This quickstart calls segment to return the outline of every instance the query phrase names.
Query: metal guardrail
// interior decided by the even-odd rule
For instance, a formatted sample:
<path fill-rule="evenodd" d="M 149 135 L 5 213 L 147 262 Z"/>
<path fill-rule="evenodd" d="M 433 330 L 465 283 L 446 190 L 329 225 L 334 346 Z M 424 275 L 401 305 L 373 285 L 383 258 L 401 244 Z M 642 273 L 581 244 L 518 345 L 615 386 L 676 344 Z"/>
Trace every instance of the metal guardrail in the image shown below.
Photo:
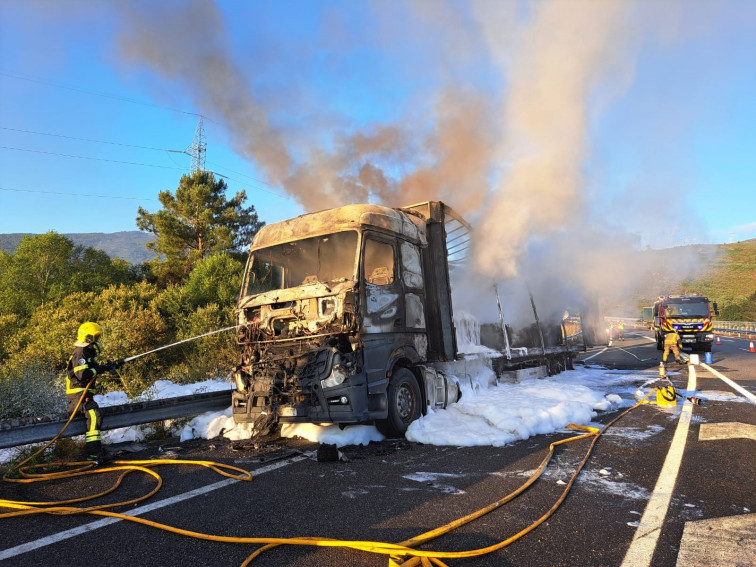
<path fill-rule="evenodd" d="M 715 331 L 737 334 L 748 334 L 746 335 L 756 334 L 756 322 L 734 321 L 725 321 L 715 320 L 713 323 L 713 327 Z"/>
<path fill-rule="evenodd" d="M 231 406 L 231 390 L 221 391 L 143 402 L 101 408 L 103 419 L 102 430 L 109 430 L 165 420 L 198 415 L 210 411 L 220 411 Z M 26 424 L 14 424 L 12 420 L 0 423 L 0 449 L 47 441 L 51 439 L 61 430 L 68 418 L 64 418 Z M 84 417 L 76 417 L 63 434 L 64 438 L 84 434 L 86 429 Z"/>
<path fill-rule="evenodd" d="M 749 335 L 756 334 L 756 322 L 740 321 L 733 321 L 713 320 L 713 329 L 718 332 Z M 642 320 L 640 318 L 608 317 L 603 318 L 607 321 L 623 321 L 626 323 L 638 323 Z"/>

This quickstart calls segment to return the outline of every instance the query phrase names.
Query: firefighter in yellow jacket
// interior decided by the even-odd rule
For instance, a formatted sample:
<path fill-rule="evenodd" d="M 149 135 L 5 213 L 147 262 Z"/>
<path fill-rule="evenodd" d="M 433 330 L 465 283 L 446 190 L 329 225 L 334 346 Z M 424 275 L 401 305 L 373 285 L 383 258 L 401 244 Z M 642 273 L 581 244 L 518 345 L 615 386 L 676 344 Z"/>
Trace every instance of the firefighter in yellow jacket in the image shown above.
<path fill-rule="evenodd" d="M 672 331 L 665 334 L 664 343 L 663 362 L 666 363 L 670 349 L 674 355 L 677 362 L 682 364 L 682 360 L 680 354 L 680 350 L 682 347 L 682 343 L 680 335 L 673 329 Z"/>
<path fill-rule="evenodd" d="M 98 365 L 96 358 L 99 352 L 99 341 L 102 336 L 102 328 L 95 322 L 85 322 L 78 329 L 74 352 L 69 359 L 67 367 L 66 386 L 66 393 L 69 405 L 69 411 L 73 411 L 86 388 L 87 390 L 79 408 L 86 418 L 86 426 L 85 443 L 87 459 L 96 462 L 104 460 L 105 455 L 102 448 L 100 430 L 102 422 L 100 409 L 93 397 L 96 376 L 119 368 L 125 362 L 121 360 Z"/>

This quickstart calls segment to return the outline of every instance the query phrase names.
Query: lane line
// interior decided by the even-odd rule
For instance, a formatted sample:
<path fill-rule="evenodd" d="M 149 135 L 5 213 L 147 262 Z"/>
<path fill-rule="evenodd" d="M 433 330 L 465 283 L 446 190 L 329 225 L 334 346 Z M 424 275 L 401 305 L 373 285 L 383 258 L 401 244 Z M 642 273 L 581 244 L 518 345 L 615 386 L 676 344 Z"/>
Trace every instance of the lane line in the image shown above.
<path fill-rule="evenodd" d="M 642 359 L 633 353 L 621 347 L 616 347 L 620 350 L 636 358 L 638 361 L 643 362 L 647 361 L 653 359 L 651 358 L 646 358 Z M 637 346 L 641 346 L 643 345 L 639 345 Z"/>
<path fill-rule="evenodd" d="M 748 399 L 753 403 L 756 404 L 756 395 L 753 394 L 744 389 L 744 388 L 716 370 L 710 366 L 704 363 L 700 363 L 701 366 L 706 369 L 710 372 L 716 377 L 720 379 L 726 383 L 744 396 Z"/>
<path fill-rule="evenodd" d="M 683 405 L 675 433 L 655 487 L 645 509 L 632 541 L 621 565 L 623 567 L 649 567 L 653 557 L 672 496 L 674 487 L 677 479 L 691 421 L 693 404 L 686 400 Z M 688 391 L 696 391 L 696 374 L 695 367 L 691 365 L 689 369 Z"/>
<path fill-rule="evenodd" d="M 116 518 L 105 518 L 84 525 L 0 551 L 0 560 L 8 559 L 80 535 L 124 520 Z M 125 515 L 138 516 L 177 503 L 183 502 L 193 498 L 242 481 L 235 479 L 227 479 L 213 484 L 198 488 L 191 491 L 139 507 L 127 512 L 121 512 Z M 308 458 L 302 454 L 294 457 L 262 467 L 250 472 L 254 477 Z"/>
<path fill-rule="evenodd" d="M 589 360 L 603 353 L 604 352 L 608 349 L 608 347 L 604 347 L 601 351 L 592 355 L 591 356 L 584 359 L 583 360 L 584 362 Z"/>

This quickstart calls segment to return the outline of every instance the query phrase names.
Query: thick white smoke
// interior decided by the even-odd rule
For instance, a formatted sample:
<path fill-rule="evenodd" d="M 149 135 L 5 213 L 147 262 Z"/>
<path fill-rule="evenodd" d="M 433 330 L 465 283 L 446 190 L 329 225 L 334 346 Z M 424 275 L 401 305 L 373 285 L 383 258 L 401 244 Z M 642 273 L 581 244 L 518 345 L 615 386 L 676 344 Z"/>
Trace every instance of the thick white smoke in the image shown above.
<path fill-rule="evenodd" d="M 366 29 L 351 30 L 339 9 L 324 12 L 318 46 L 343 52 L 383 48 L 395 57 L 403 48 L 428 69 L 428 88 L 412 100 L 419 113 L 408 107 L 397 121 L 367 124 L 330 109 L 307 108 L 305 128 L 282 119 L 281 101 L 307 103 L 296 77 L 255 89 L 256 68 L 270 70 L 285 47 L 274 42 L 257 50 L 255 56 L 268 55 L 269 60 L 241 61 L 233 56 L 231 32 L 220 7 L 213 3 L 128 2 L 120 5 L 124 24 L 118 39 L 123 60 L 131 67 L 144 68 L 188 91 L 199 112 L 223 125 L 238 153 L 252 160 L 269 181 L 290 193 L 309 211 L 369 200 L 395 206 L 431 199 L 443 200 L 468 217 L 476 227 L 467 289 L 492 289 L 493 282 L 520 278 L 511 289 L 531 289 L 545 316 L 553 316 L 589 297 L 612 298 L 632 294 L 638 283 L 651 277 L 655 268 L 636 255 L 637 238 L 616 220 L 622 212 L 596 209 L 596 203 L 606 203 L 586 168 L 594 156 L 591 131 L 603 111 L 632 84 L 634 66 L 644 41 L 656 41 L 667 24 L 679 17 L 678 4 L 671 1 L 658 11 L 651 5 L 621 1 L 546 0 L 529 3 L 482 2 L 462 3 L 417 2 L 403 3 L 364 3 Z M 462 70 L 482 60 L 489 77 L 473 82 Z M 519 299 L 504 306 L 508 313 L 529 311 L 530 304 Z M 693 264 L 680 256 L 679 277 L 685 277 Z M 250 21 L 250 34 L 263 22 Z M 524 297 L 512 291 L 507 297 Z"/>

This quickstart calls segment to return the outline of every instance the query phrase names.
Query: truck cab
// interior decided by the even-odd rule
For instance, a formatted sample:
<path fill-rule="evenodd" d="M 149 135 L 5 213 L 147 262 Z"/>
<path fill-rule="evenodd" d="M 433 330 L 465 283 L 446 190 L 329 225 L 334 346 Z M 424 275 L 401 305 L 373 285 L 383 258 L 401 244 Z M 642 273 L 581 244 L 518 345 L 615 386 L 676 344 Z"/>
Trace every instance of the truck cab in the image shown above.
<path fill-rule="evenodd" d="M 409 424 L 429 408 L 443 407 L 457 399 L 456 384 L 427 364 L 456 358 L 456 347 L 448 269 L 447 227 L 470 227 L 442 202 L 428 202 L 399 209 L 373 205 L 352 205 L 305 215 L 263 227 L 253 239 L 236 311 L 237 339 L 241 352 L 240 363 L 233 371 L 237 389 L 232 395 L 232 411 L 236 422 L 250 423 L 265 419 L 287 422 L 375 423 L 386 436 L 402 435 Z"/>
<path fill-rule="evenodd" d="M 708 298 L 697 294 L 679 295 L 662 296 L 655 303 L 653 309 L 655 337 L 658 351 L 663 349 L 664 335 L 674 330 L 680 335 L 683 347 L 704 352 L 710 352 L 712 343 L 714 337 L 710 302 Z M 714 311 L 718 314 L 717 304 L 713 303 Z"/>

